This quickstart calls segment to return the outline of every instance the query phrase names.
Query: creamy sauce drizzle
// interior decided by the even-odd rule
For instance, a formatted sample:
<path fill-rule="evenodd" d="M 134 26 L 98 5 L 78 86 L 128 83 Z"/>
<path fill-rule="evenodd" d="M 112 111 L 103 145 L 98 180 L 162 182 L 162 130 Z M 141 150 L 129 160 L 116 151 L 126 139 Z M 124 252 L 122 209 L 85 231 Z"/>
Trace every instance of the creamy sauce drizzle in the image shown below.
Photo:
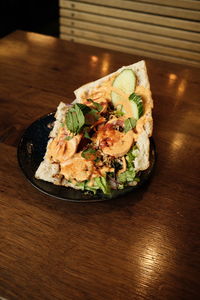
<path fill-rule="evenodd" d="M 46 157 L 51 160 L 62 163 L 68 161 L 69 158 L 73 159 L 68 166 L 62 165 L 61 172 L 65 177 L 66 179 L 70 179 L 70 176 L 74 184 L 76 183 L 75 179 L 80 180 L 90 179 L 89 185 L 92 186 L 94 183 L 94 178 L 97 177 L 106 175 L 106 172 L 111 172 L 115 170 L 113 168 L 105 167 L 98 169 L 92 161 L 86 163 L 81 159 L 77 159 L 77 163 L 79 163 L 79 167 L 82 167 L 82 178 L 79 174 L 79 170 L 74 159 L 74 155 L 76 156 L 77 145 L 80 143 L 81 135 L 75 136 L 72 140 L 68 141 L 66 140 L 66 136 L 70 134 L 64 128 L 60 128 L 59 132 L 57 137 L 52 140 L 48 147 Z M 115 105 L 122 105 L 127 114 L 120 118 L 125 119 L 133 116 L 131 103 L 129 100 L 129 96 L 119 89 L 112 86 L 113 81 L 118 74 L 111 77 L 93 90 L 89 92 L 84 92 L 82 96 L 82 103 L 89 104 L 87 99 L 90 98 L 97 102 L 102 104 L 104 109 L 107 110 L 107 102 L 111 100 L 111 93 L 114 92 L 120 96 L 118 100 Z M 131 138 L 136 141 L 139 133 L 143 130 L 143 127 L 146 122 L 151 119 L 151 111 L 152 107 L 151 94 L 150 90 L 141 86 L 137 86 L 134 92 L 142 97 L 143 105 L 143 115 L 137 122 L 135 130 L 131 132 L 132 136 Z M 126 164 L 123 161 L 123 172 L 126 168 Z M 104 134 L 104 132 L 100 133 L 99 131 L 100 136 Z M 75 175 L 77 172 L 77 176 Z M 74 178 L 74 174 L 76 178 Z M 88 167 L 85 169 L 83 168 Z"/>

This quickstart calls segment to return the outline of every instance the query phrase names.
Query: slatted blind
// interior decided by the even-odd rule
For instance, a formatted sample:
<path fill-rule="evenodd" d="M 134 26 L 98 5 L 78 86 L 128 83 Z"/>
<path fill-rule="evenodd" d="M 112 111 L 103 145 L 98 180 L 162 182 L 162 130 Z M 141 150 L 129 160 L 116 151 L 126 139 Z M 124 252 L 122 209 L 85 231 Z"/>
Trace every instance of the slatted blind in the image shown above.
<path fill-rule="evenodd" d="M 149 57 L 196 66 L 200 66 L 200 1 L 188 0 L 139 0 L 135 1 L 121 0 L 76 0 L 72 1 L 64 0 L 60 0 L 60 37 L 67 40 L 72 40 L 76 42 L 92 45 L 134 54 Z"/>

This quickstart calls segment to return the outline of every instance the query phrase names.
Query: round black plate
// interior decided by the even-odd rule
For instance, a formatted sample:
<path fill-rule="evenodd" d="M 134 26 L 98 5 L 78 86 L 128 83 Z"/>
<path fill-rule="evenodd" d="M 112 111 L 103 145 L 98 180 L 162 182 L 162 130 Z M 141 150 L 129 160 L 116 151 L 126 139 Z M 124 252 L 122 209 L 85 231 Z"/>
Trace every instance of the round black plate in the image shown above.
<path fill-rule="evenodd" d="M 154 141 L 151 137 L 150 142 L 150 165 L 148 169 L 141 172 L 140 176 L 140 180 L 139 184 L 135 187 L 128 187 L 122 190 L 112 191 L 112 195 L 107 196 L 100 192 L 95 195 L 91 193 L 55 185 L 51 183 L 41 180 L 35 178 L 34 175 L 38 167 L 41 162 L 46 151 L 46 146 L 48 141 L 48 137 L 50 132 L 52 128 L 51 125 L 54 120 L 54 112 L 44 116 L 37 120 L 29 126 L 23 135 L 19 143 L 17 155 L 19 164 L 24 174 L 29 181 L 34 187 L 38 189 L 44 193 L 57 198 L 69 201 L 82 202 L 91 202 L 107 200 L 109 199 L 118 197 L 127 193 L 135 190 L 142 186 L 149 178 L 154 166 L 156 154 Z"/>

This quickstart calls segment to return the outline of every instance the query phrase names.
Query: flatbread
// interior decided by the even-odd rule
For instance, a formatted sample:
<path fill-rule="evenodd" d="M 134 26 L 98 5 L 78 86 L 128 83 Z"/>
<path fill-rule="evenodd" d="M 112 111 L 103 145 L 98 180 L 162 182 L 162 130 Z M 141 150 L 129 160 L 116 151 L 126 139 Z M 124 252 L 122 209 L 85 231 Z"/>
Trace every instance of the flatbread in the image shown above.
<path fill-rule="evenodd" d="M 88 95 L 92 93 L 98 92 L 99 88 L 103 84 L 109 79 L 118 74 L 125 69 L 132 69 L 136 75 L 137 79 L 137 85 L 139 93 L 145 102 L 148 109 L 144 111 L 143 117 L 143 122 L 138 122 L 138 128 L 139 132 L 138 137 L 136 143 L 138 150 L 138 154 L 134 162 L 136 172 L 147 169 L 149 166 L 149 155 L 150 145 L 149 138 L 152 134 L 153 128 L 153 122 L 152 115 L 153 101 L 151 96 L 150 85 L 148 77 L 145 62 L 143 60 L 128 66 L 124 66 L 115 72 L 95 81 L 89 83 L 82 86 L 74 91 L 76 98 L 71 104 L 81 103 L 84 95 Z M 58 185 L 70 186 L 76 189 L 81 189 L 81 187 L 77 187 L 74 183 L 70 183 L 64 178 L 60 174 L 60 168 L 59 163 L 53 163 L 45 153 L 44 159 L 41 163 L 36 172 L 35 177 L 52 183 Z M 55 116 L 56 120 L 53 128 L 49 135 L 50 139 L 47 146 L 47 151 L 52 141 L 56 137 L 61 126 L 63 121 L 65 120 L 65 116 L 69 106 L 61 102 L 58 107 Z"/>

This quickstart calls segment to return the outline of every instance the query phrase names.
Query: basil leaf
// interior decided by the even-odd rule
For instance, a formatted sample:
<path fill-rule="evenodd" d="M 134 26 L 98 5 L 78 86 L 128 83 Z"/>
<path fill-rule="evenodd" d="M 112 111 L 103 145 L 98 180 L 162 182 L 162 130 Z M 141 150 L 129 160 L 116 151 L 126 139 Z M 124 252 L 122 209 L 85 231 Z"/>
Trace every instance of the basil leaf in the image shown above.
<path fill-rule="evenodd" d="M 80 108 L 84 115 L 88 113 L 89 111 L 90 113 L 91 108 L 88 106 L 84 104 L 80 103 L 76 103 L 76 105 Z"/>
<path fill-rule="evenodd" d="M 85 122 L 85 118 L 83 113 L 79 106 L 78 106 L 76 103 L 74 108 L 75 108 L 76 115 L 78 122 L 78 126 L 77 131 L 81 131 L 80 130 L 84 124 Z"/>
<path fill-rule="evenodd" d="M 91 102 L 95 107 L 99 113 L 103 108 L 102 105 L 96 102 L 91 99 L 87 99 L 87 101 Z"/>
<path fill-rule="evenodd" d="M 88 159 L 90 159 L 92 156 L 96 154 L 96 150 L 91 148 L 87 148 L 89 149 L 84 150 L 81 154 L 82 157 Z"/>
<path fill-rule="evenodd" d="M 72 112 L 73 121 L 74 131 L 74 132 L 76 135 L 79 128 L 79 123 L 77 114 L 75 110 Z"/>
<path fill-rule="evenodd" d="M 133 118 L 129 118 L 130 123 L 133 129 L 135 127 L 136 125 L 137 120 Z"/>
<path fill-rule="evenodd" d="M 92 115 L 93 116 L 95 120 L 93 121 L 97 120 L 96 121 L 98 120 L 100 116 L 98 115 L 98 111 L 94 109 L 91 109 L 89 113 L 88 114 L 88 115 Z M 87 118 L 87 117 L 86 116 L 86 118 Z"/>
<path fill-rule="evenodd" d="M 74 105 L 74 106 L 70 108 L 66 115 L 66 125 L 69 131 L 75 134 L 77 134 L 82 128 L 85 122 L 85 118 L 83 113 L 79 105 L 77 104 Z"/>
<path fill-rule="evenodd" d="M 126 133 L 131 130 L 136 126 L 136 120 L 133 118 L 129 118 L 125 120 L 124 125 L 125 133 Z"/>
<path fill-rule="evenodd" d="M 66 115 L 66 125 L 69 130 L 69 131 L 74 132 L 75 132 L 74 129 L 73 121 L 72 112 L 70 111 L 68 111 Z"/>

